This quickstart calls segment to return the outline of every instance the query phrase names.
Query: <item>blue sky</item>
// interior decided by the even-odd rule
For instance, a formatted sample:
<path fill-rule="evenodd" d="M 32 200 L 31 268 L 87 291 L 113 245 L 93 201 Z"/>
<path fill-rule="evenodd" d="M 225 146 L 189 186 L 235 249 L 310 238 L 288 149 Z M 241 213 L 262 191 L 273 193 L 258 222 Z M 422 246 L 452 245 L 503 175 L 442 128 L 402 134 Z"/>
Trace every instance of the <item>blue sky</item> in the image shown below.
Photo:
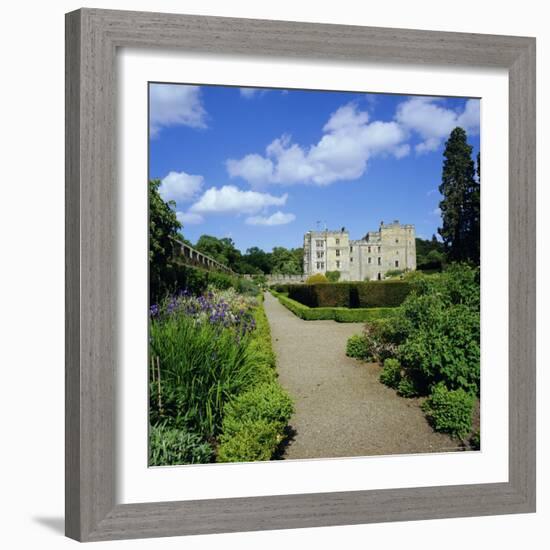
<path fill-rule="evenodd" d="M 178 217 L 184 226 L 183 233 L 193 243 L 203 234 L 232 238 L 242 252 L 255 245 L 269 252 L 274 246 L 300 247 L 305 231 L 319 227 L 333 229 L 345 226 L 355 240 L 370 230 L 376 230 L 380 222 L 398 221 L 415 224 L 417 235 L 429 239 L 441 223 L 438 207 L 444 144 L 451 130 L 458 125 L 464 127 L 476 156 L 479 149 L 479 99 L 443 98 L 363 93 L 280 90 L 173 84 L 150 84 L 149 177 L 163 180 L 159 191 L 165 200 L 176 200 Z"/>

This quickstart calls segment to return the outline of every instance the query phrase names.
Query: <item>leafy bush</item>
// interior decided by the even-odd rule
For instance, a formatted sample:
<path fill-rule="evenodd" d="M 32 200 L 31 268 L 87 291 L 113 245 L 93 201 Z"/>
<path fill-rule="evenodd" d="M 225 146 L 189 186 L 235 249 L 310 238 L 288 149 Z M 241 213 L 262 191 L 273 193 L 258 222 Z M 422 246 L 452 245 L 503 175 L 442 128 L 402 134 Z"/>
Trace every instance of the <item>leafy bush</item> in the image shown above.
<path fill-rule="evenodd" d="M 418 388 L 418 386 L 414 379 L 409 376 L 406 372 L 405 375 L 402 377 L 397 386 L 397 392 L 400 396 L 409 398 L 418 396 L 421 392 Z"/>
<path fill-rule="evenodd" d="M 471 436 L 469 441 L 470 445 L 473 450 L 480 450 L 480 430 L 476 430 Z"/>
<path fill-rule="evenodd" d="M 341 274 L 341 272 L 337 270 L 333 271 L 327 271 L 326 274 L 326 278 L 327 278 L 329 282 L 338 282 L 340 278 Z"/>
<path fill-rule="evenodd" d="M 480 323 L 479 312 L 471 309 L 464 305 L 447 305 L 439 295 L 428 295 L 415 297 L 404 306 L 404 314 L 412 321 L 410 331 L 406 339 L 399 347 L 399 359 L 412 371 L 417 371 L 429 384 L 443 382 L 450 389 L 462 388 L 472 392 L 478 392 L 480 371 L 480 353 L 479 340 Z"/>
<path fill-rule="evenodd" d="M 462 388 L 471 393 L 479 393 L 480 354 L 479 279 L 478 270 L 464 265 L 453 265 L 443 273 L 429 276 L 417 273 L 407 274 L 407 281 L 412 291 L 400 307 L 395 309 L 391 318 L 374 320 L 365 324 L 365 335 L 371 356 L 376 360 L 383 361 L 388 357 L 394 357 L 400 361 L 405 374 L 401 389 L 402 395 L 424 394 L 432 386 L 442 381 L 449 389 Z"/>
<path fill-rule="evenodd" d="M 283 437 L 284 428 L 293 412 L 293 404 L 291 399 L 278 383 L 263 383 L 234 398 L 226 407 L 217 459 L 221 462 L 250 461 L 255 460 L 269 460 L 272 456 Z"/>
<path fill-rule="evenodd" d="M 430 397 L 423 403 L 422 407 L 428 418 L 435 430 L 448 433 L 463 440 L 471 431 L 472 427 L 472 413 L 475 397 L 462 389 L 450 390 L 442 383 L 438 383 L 432 390 Z"/>
<path fill-rule="evenodd" d="M 211 462 L 213 454 L 213 448 L 197 434 L 189 432 L 184 429 L 171 428 L 163 426 L 151 426 L 149 434 L 149 466 L 156 466 L 206 463 Z"/>
<path fill-rule="evenodd" d="M 241 430 L 230 436 L 222 435 L 217 457 L 217 462 L 246 462 L 270 460 L 280 441 L 280 437 L 274 424 L 264 420 L 259 420 L 243 425 Z"/>
<path fill-rule="evenodd" d="M 328 281 L 327 277 L 323 274 L 320 273 L 309 276 L 306 281 L 306 284 L 310 284 L 327 283 Z"/>
<path fill-rule="evenodd" d="M 359 359 L 368 359 L 368 348 L 365 339 L 363 335 L 356 334 L 351 336 L 347 341 L 346 350 L 346 354 L 347 356 Z"/>
<path fill-rule="evenodd" d="M 382 371 L 380 375 L 380 381 L 388 387 L 396 389 L 399 385 L 401 381 L 402 377 L 401 372 L 402 368 L 400 364 L 396 359 L 389 358 L 385 360 L 384 365 Z"/>

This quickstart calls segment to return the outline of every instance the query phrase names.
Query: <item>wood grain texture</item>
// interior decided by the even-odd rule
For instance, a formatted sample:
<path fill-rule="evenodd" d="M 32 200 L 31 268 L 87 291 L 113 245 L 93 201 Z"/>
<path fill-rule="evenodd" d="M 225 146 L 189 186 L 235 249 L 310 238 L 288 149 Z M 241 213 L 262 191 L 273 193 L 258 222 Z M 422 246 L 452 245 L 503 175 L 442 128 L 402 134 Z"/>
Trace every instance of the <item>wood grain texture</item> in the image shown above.
<path fill-rule="evenodd" d="M 531 38 L 242 19 L 84 9 L 66 15 L 66 519 L 66 535 L 82 541 L 304 527 L 527 512 L 535 511 L 535 40 Z M 115 60 L 117 47 L 168 48 L 222 55 L 240 54 L 249 56 L 339 60 L 345 62 L 405 63 L 508 68 L 510 85 L 510 291 L 510 318 L 509 483 L 309 494 L 162 503 L 116 504 L 114 498 L 115 475 L 114 462 L 114 389 L 116 370 L 116 251 L 117 189 L 115 157 Z"/>

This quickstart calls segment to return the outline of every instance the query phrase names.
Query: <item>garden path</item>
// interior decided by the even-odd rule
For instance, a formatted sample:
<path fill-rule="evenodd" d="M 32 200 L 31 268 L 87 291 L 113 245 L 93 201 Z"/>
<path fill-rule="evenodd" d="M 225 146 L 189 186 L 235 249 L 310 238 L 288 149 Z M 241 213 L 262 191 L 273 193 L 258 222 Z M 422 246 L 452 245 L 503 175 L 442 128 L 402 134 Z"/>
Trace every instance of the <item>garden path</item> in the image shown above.
<path fill-rule="evenodd" d="M 398 396 L 395 391 L 381 384 L 378 379 L 380 368 L 377 364 L 360 362 L 345 355 L 346 342 L 349 336 L 362 332 L 362 323 L 339 323 L 332 321 L 305 321 L 297 317 L 283 306 L 269 293 L 265 293 L 265 309 L 270 324 L 274 349 L 276 353 L 280 383 L 294 397 L 295 413 L 290 421 L 290 426 L 296 433 L 285 450 L 283 458 L 292 459 L 442 452 L 459 450 L 457 444 L 446 435 L 434 432 L 427 422 L 420 408 L 418 399 L 406 399 Z"/>

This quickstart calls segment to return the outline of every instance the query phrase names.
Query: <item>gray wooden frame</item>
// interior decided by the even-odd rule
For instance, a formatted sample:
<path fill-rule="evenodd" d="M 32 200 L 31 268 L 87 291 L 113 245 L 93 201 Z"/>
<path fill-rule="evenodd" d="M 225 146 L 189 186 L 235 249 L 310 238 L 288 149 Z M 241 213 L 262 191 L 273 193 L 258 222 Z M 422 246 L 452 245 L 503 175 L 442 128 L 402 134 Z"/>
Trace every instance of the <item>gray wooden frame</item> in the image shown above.
<path fill-rule="evenodd" d="M 151 13 L 82 9 L 66 15 L 66 535 L 82 541 L 293 528 L 452 517 L 535 512 L 535 38 L 393 29 Z M 509 72 L 509 283 L 509 481 L 505 483 L 308 494 L 136 504 L 116 504 L 114 500 L 114 394 L 117 343 L 116 339 L 115 232 L 116 225 L 115 106 L 115 56 L 118 47 L 165 48 L 223 54 L 431 64 L 506 68 Z"/>

